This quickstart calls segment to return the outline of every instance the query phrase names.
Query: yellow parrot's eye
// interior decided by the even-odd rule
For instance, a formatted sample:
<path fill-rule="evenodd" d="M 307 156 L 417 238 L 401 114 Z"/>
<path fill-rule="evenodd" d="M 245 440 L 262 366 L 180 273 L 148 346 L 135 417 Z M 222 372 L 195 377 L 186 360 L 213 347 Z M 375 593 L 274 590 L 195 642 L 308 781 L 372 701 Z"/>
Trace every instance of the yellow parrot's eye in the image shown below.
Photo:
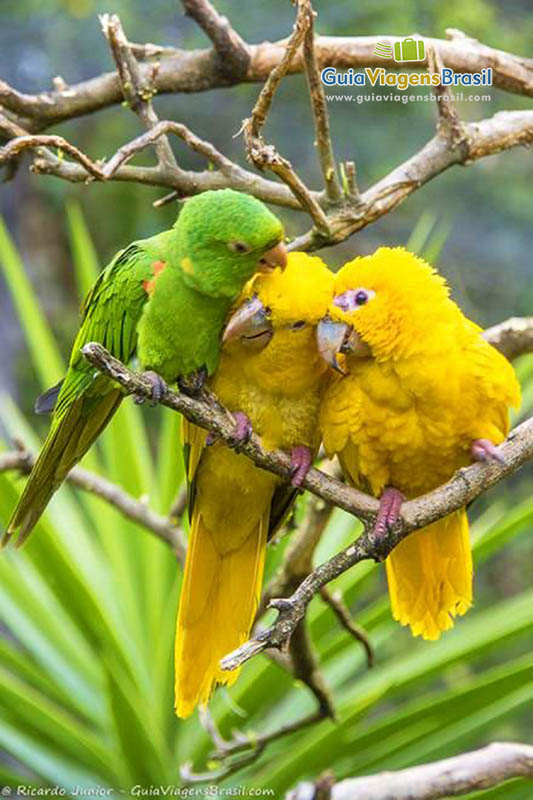
<path fill-rule="evenodd" d="M 229 250 L 235 253 L 242 254 L 248 253 L 251 251 L 251 247 L 246 243 L 242 241 L 230 241 L 228 245 Z"/>
<path fill-rule="evenodd" d="M 359 307 L 367 304 L 375 295 L 375 291 L 363 288 L 357 288 L 352 290 L 347 290 L 341 294 L 335 297 L 333 303 L 342 310 L 346 312 L 352 311 Z"/>

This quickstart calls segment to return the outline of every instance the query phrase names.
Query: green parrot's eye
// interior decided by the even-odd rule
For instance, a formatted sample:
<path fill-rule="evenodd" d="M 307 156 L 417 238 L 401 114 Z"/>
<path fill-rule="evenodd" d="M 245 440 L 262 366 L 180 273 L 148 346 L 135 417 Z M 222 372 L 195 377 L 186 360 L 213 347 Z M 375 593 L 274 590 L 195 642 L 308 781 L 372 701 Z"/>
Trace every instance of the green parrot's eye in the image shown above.
<path fill-rule="evenodd" d="M 242 254 L 248 253 L 252 250 L 249 245 L 242 241 L 232 241 L 228 243 L 228 247 L 231 252 Z"/>

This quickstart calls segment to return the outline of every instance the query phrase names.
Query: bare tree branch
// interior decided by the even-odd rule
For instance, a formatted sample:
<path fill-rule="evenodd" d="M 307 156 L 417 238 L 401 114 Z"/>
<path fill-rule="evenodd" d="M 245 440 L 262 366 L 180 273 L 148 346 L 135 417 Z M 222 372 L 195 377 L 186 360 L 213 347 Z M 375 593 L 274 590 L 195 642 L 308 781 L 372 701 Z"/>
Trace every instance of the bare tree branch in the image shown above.
<path fill-rule="evenodd" d="M 184 565 L 186 548 L 183 531 L 166 518 L 157 514 L 143 502 L 136 499 L 113 483 L 98 475 L 80 467 L 75 467 L 68 475 L 66 479 L 68 483 L 102 499 L 115 508 L 124 516 L 140 525 L 171 546 L 179 561 Z M 17 450 L 0 453 L 0 472 L 17 471 L 28 475 L 35 461 L 35 457 L 25 450 Z"/>
<path fill-rule="evenodd" d="M 208 84 L 214 70 L 219 72 L 221 85 L 230 82 L 228 74 L 251 53 L 246 80 L 256 67 L 253 48 L 247 46 L 207 0 L 184 0 L 185 7 L 214 41 L 215 50 L 169 56 L 155 46 L 130 45 L 116 16 L 102 16 L 102 24 L 117 65 L 117 74 L 70 88 L 59 78 L 54 92 L 25 96 L 0 81 L 0 100 L 6 111 L 0 118 L 0 130 L 13 140 L 0 150 L 0 162 L 12 166 L 17 156 L 26 149 L 36 149 L 31 167 L 34 172 L 53 175 L 70 181 L 105 180 L 131 181 L 174 190 L 156 203 L 161 205 L 177 196 L 187 196 L 210 189 L 230 187 L 254 194 L 259 199 L 304 211 L 310 214 L 315 227 L 291 243 L 291 249 L 311 250 L 338 243 L 390 211 L 428 181 L 453 164 L 468 164 L 478 159 L 520 145 L 530 145 L 533 140 L 533 111 L 503 112 L 478 123 L 461 123 L 444 89 L 438 89 L 439 131 L 420 151 L 360 195 L 355 181 L 355 165 L 350 161 L 343 167 L 344 193 L 339 185 L 329 130 L 326 100 L 318 64 L 349 66 L 355 55 L 371 61 L 367 43 L 375 38 L 351 39 L 314 37 L 311 0 L 298 0 L 294 31 L 286 43 L 256 45 L 257 51 L 275 58 L 264 71 L 265 83 L 250 118 L 243 124 L 247 156 L 259 170 L 270 169 L 283 183 L 264 179 L 230 161 L 212 145 L 178 123 L 158 122 L 151 100 L 156 91 L 175 91 L 177 86 L 159 81 L 168 79 L 168 63 L 178 60 L 185 73 L 190 59 L 196 59 Z M 278 85 L 287 73 L 304 68 L 307 76 L 315 122 L 317 145 L 327 191 L 312 192 L 275 148 L 263 141 L 262 130 Z M 118 88 L 149 132 L 120 148 L 108 162 L 94 161 L 64 139 L 30 138 L 48 125 L 95 109 L 86 100 L 118 80 Z M 452 42 L 426 39 L 429 69 L 438 70 L 461 57 L 462 72 L 490 66 L 505 84 L 528 92 L 533 70 L 531 62 L 494 50 L 462 36 L 457 47 L 458 32 L 451 32 Z M 217 169 L 198 172 L 179 169 L 166 136 L 171 132 L 183 139 L 188 146 L 207 157 Z M 128 166 L 125 162 L 148 145 L 155 145 L 158 161 L 157 167 Z M 160 62 L 137 62 L 136 51 L 146 57 L 158 52 Z M 60 157 L 48 148 L 61 144 Z M 186 91 L 201 87 L 180 87 Z"/>
<path fill-rule="evenodd" d="M 304 250 L 314 249 L 341 241 L 393 210 L 416 190 L 449 167 L 456 164 L 468 165 L 476 160 L 520 145 L 529 146 L 533 141 L 533 111 L 501 111 L 492 117 L 478 122 L 464 123 L 464 139 L 452 146 L 448 136 L 439 133 L 414 155 L 360 195 L 360 202 L 355 206 L 350 206 L 333 217 L 328 218 L 330 232 L 327 238 L 313 230 L 291 242 L 291 249 Z M 469 144 L 465 149 L 464 142 Z"/>
<path fill-rule="evenodd" d="M 451 758 L 398 771 L 347 779 L 333 785 L 330 794 L 331 800 L 406 800 L 436 800 L 453 797 L 496 786 L 512 778 L 524 777 L 533 778 L 533 747 L 523 744 L 504 742 L 492 744 L 486 747 Z M 315 797 L 315 785 L 304 783 L 286 795 L 286 800 L 308 800 Z"/>
<path fill-rule="evenodd" d="M 242 82 L 264 82 L 285 56 L 286 40 L 249 45 L 250 61 L 246 76 L 231 81 L 222 72 L 212 50 L 176 50 L 155 45 L 131 45 L 137 55 L 145 48 L 149 48 L 149 55 L 162 55 L 160 66 L 152 86 L 158 94 L 201 92 Z M 22 127 L 27 119 L 32 121 L 32 133 L 68 119 L 85 115 L 122 102 L 120 81 L 116 72 L 104 74 L 77 84 L 32 95 L 19 92 L 4 81 L 0 81 L 0 104 L 21 118 Z M 467 37 L 459 37 L 450 31 L 450 40 L 425 37 L 426 47 L 431 47 L 439 56 L 443 65 L 457 72 L 473 73 L 488 67 L 493 68 L 493 86 L 509 92 L 533 97 L 533 59 L 513 55 L 488 46 Z M 373 53 L 377 43 L 401 41 L 403 37 L 385 34 L 377 36 L 351 37 L 317 36 L 315 42 L 318 63 L 342 69 L 382 66 L 384 62 Z M 290 64 L 289 73 L 303 72 L 304 64 L 302 54 L 297 54 Z M 142 73 L 151 74 L 153 65 L 144 62 L 140 67 Z M 417 62 L 410 65 L 410 70 L 424 69 L 428 62 Z M 389 69 L 402 69 L 403 65 L 390 62 Z"/>
<path fill-rule="evenodd" d="M 511 318 L 486 330 L 483 335 L 496 348 L 511 361 L 524 354 L 533 352 L 533 317 L 519 318 Z"/>
<path fill-rule="evenodd" d="M 418 188 L 454 164 L 468 164 L 478 159 L 521 145 L 529 146 L 533 141 L 533 111 L 508 111 L 476 123 L 464 123 L 464 138 L 453 146 L 448 136 L 439 133 L 418 152 L 359 196 L 354 193 L 354 183 L 351 190 L 355 199 L 333 216 L 327 217 L 320 204 L 324 202 L 323 195 L 309 191 L 286 161 L 270 146 L 259 143 L 248 136 L 248 144 L 255 163 L 272 169 L 287 185 L 267 180 L 235 164 L 179 123 L 161 121 L 148 133 L 120 148 L 107 165 L 102 162 L 94 162 L 61 137 L 17 137 L 0 149 L 0 163 L 4 163 L 24 149 L 44 146 L 57 146 L 81 163 L 69 161 L 48 151 L 38 154 L 31 168 L 36 172 L 54 175 L 73 182 L 85 182 L 89 179 L 130 181 L 174 189 L 182 196 L 193 195 L 205 190 L 231 187 L 251 193 L 266 202 L 308 211 L 317 227 L 293 241 L 289 249 L 310 250 L 342 241 L 394 209 Z M 191 147 L 214 161 L 218 169 L 199 172 L 153 167 L 117 166 L 167 132 L 175 133 Z"/>
<path fill-rule="evenodd" d="M 222 75 L 228 79 L 234 81 L 242 80 L 246 75 L 251 58 L 249 47 L 236 32 L 225 17 L 220 15 L 208 0 L 182 0 L 186 13 L 196 21 L 213 43 L 217 59 L 218 67 Z"/>

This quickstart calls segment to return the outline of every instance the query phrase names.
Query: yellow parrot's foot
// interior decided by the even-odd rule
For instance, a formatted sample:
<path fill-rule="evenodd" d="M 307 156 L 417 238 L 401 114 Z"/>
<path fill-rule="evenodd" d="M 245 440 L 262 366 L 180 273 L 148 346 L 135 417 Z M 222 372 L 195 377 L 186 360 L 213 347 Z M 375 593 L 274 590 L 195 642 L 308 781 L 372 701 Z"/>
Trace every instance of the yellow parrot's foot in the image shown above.
<path fill-rule="evenodd" d="M 395 524 L 400 514 L 401 506 L 405 499 L 404 495 L 398 490 L 392 487 L 386 487 L 380 499 L 380 504 L 373 530 L 373 536 L 378 539 L 382 539 Z"/>
<path fill-rule="evenodd" d="M 167 385 L 161 376 L 154 371 L 150 370 L 142 373 L 142 376 L 150 381 L 152 389 L 151 390 L 151 405 L 156 406 L 160 401 L 167 389 Z M 146 399 L 144 395 L 134 395 L 134 402 L 138 405 L 143 404 Z"/>
<path fill-rule="evenodd" d="M 505 459 L 498 447 L 488 439 L 475 439 L 471 446 L 471 453 L 474 460 L 487 463 L 493 461 L 505 464 Z"/>
<path fill-rule="evenodd" d="M 248 442 L 253 432 L 252 424 L 246 413 L 237 411 L 239 412 L 233 412 L 232 415 L 235 421 L 235 427 L 231 436 L 227 441 L 228 446 L 237 450 L 242 445 Z M 217 440 L 217 436 L 211 432 L 207 435 L 206 442 L 206 446 L 212 446 Z"/>
<path fill-rule="evenodd" d="M 304 445 L 295 447 L 291 451 L 291 459 L 292 473 L 291 482 L 292 486 L 299 488 L 307 474 L 312 464 L 312 455 L 310 449 Z"/>

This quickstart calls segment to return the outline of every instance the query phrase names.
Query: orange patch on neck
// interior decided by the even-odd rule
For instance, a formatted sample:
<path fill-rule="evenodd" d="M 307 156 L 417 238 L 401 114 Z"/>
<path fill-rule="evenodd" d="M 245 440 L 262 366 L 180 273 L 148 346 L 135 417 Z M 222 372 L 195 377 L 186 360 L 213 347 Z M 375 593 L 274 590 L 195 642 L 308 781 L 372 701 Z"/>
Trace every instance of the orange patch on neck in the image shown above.
<path fill-rule="evenodd" d="M 155 290 L 156 280 L 157 278 L 166 267 L 166 262 L 162 261 L 154 261 L 151 265 L 153 276 L 152 280 L 145 280 L 141 283 L 144 289 L 149 296 L 152 296 Z"/>

